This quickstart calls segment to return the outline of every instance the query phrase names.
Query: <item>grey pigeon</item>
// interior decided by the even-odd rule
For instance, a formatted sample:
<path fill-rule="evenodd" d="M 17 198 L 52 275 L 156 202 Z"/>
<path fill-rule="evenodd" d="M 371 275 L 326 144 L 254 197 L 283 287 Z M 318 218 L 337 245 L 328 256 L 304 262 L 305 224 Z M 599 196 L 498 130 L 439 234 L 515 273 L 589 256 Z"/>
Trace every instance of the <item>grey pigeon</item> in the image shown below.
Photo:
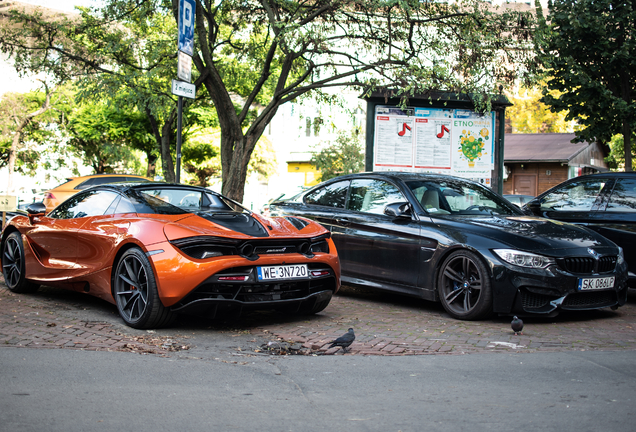
<path fill-rule="evenodd" d="M 337 346 L 342 348 L 345 353 L 348 346 L 349 347 L 355 339 L 355 336 L 353 328 L 349 328 L 347 333 L 340 337 L 332 341 L 329 347 L 330 348 Z"/>
<path fill-rule="evenodd" d="M 520 319 L 516 316 L 514 316 L 512 321 L 511 323 L 511 327 L 514 332 L 515 335 L 519 334 L 523 335 L 522 330 L 524 325 L 522 320 Z"/>

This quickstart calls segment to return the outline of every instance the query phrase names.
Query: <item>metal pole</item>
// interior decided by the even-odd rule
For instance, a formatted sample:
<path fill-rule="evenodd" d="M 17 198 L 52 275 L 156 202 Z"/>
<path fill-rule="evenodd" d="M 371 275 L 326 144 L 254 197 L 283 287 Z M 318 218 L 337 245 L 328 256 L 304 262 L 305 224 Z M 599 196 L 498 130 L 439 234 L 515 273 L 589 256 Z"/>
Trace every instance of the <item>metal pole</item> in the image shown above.
<path fill-rule="evenodd" d="M 497 187 L 496 191 L 500 194 L 503 194 L 503 183 L 504 161 L 504 149 L 505 127 L 505 107 L 501 107 L 503 108 L 499 111 L 499 134 L 497 146 L 497 151 L 498 157 L 496 167 Z"/>
<path fill-rule="evenodd" d="M 183 101 L 183 97 L 179 95 L 178 100 L 178 113 L 177 136 L 177 146 L 176 150 L 177 154 L 176 161 L 176 183 L 180 183 L 180 177 L 181 155 L 182 133 L 182 119 Z"/>

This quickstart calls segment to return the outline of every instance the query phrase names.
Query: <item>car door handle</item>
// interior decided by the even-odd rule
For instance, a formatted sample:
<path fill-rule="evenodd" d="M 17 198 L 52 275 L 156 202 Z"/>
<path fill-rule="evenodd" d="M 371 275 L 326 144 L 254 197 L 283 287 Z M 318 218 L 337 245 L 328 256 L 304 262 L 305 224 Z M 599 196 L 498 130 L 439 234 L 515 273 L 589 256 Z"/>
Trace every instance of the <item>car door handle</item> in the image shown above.
<path fill-rule="evenodd" d="M 345 226 L 349 225 L 350 224 L 350 220 L 347 218 L 337 218 L 336 221 L 337 222 L 342 225 Z"/>

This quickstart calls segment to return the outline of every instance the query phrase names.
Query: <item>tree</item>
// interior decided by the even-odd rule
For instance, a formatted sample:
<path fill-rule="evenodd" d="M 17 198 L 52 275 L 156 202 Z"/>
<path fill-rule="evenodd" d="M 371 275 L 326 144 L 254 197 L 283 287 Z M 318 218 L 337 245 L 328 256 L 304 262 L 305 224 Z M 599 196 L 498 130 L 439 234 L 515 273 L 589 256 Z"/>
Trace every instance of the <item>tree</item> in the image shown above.
<path fill-rule="evenodd" d="M 121 171 L 134 157 L 131 150 L 134 148 L 145 149 L 148 142 L 152 139 L 145 121 L 145 117 L 136 113 L 129 113 L 103 103 L 89 103 L 80 106 L 70 114 L 66 130 L 68 137 L 68 144 L 76 150 L 77 155 L 81 157 L 87 165 L 92 166 L 96 174 L 117 172 Z M 152 152 L 149 150 L 146 174 L 151 175 L 150 168 Z"/>
<path fill-rule="evenodd" d="M 510 119 L 512 128 L 514 133 L 571 133 L 578 127 L 575 121 L 566 121 L 566 112 L 552 112 L 548 106 L 541 102 L 542 94 L 542 90 L 539 86 L 528 89 L 522 89 L 513 96 L 508 96 L 509 101 L 514 105 L 506 109 L 506 117 Z"/>
<path fill-rule="evenodd" d="M 341 175 L 361 172 L 364 168 L 364 151 L 360 135 L 354 131 L 349 133 L 341 132 L 334 143 L 316 153 L 312 157 L 311 162 L 321 174 L 321 182 Z"/>
<path fill-rule="evenodd" d="M 242 201 L 249 162 L 259 138 L 281 105 L 322 89 L 355 85 L 362 90 L 382 89 L 395 92 L 406 100 L 412 94 L 439 90 L 472 94 L 480 108 L 489 109 L 489 96 L 495 89 L 531 75 L 532 62 L 527 61 L 532 55 L 529 45 L 533 28 L 533 15 L 512 10 L 496 12 L 487 2 L 468 0 L 455 4 L 424 2 L 417 0 L 313 0 L 308 2 L 288 0 L 196 0 L 195 47 L 193 61 L 197 86 L 203 87 L 217 111 L 221 133 L 222 191 L 232 198 Z M 175 77 L 175 27 L 179 0 L 107 0 L 100 11 L 84 12 L 79 21 L 46 21 L 32 15 L 11 12 L 11 25 L 0 30 L 0 49 L 14 56 L 20 67 L 43 68 L 67 77 L 81 73 L 104 76 L 119 82 L 137 82 L 130 90 L 140 86 L 148 90 L 142 94 L 135 90 L 131 93 L 150 114 L 154 114 L 153 95 L 167 92 L 167 87 L 154 89 L 144 80 L 170 70 Z M 172 163 L 167 154 L 166 133 L 174 118 L 172 110 L 164 119 L 164 127 L 153 124 L 154 131 L 161 131 L 163 164 Z M 170 26 L 165 19 L 169 13 L 175 18 Z M 152 29 L 161 24 L 163 31 L 158 33 Z M 235 102 L 241 106 L 238 112 L 234 109 Z"/>
<path fill-rule="evenodd" d="M 625 170 L 632 171 L 631 137 L 636 125 L 636 3 L 611 0 L 551 0 L 548 4 L 549 14 L 546 21 L 542 21 L 541 30 L 538 34 L 536 47 L 545 72 L 547 85 L 542 101 L 551 107 L 554 112 L 567 111 L 566 120 L 575 120 L 584 127 L 576 132 L 578 140 L 609 142 L 614 134 L 622 133 L 624 142 Z M 559 92 L 556 96 L 553 91 Z"/>
<path fill-rule="evenodd" d="M 32 166 L 36 164 L 37 158 L 32 151 L 24 149 L 25 141 L 42 139 L 42 135 L 49 136 L 51 132 L 42 126 L 52 120 L 51 116 L 54 115 L 50 110 L 57 101 L 51 101 L 56 89 L 50 90 L 44 82 L 45 92 L 31 92 L 23 94 L 15 93 L 8 93 L 4 95 L 0 106 L 0 135 L 6 155 L 6 163 L 8 171 L 7 193 L 13 193 L 13 176 L 16 169 L 16 162 L 18 154 L 22 151 L 23 160 L 28 161 Z"/>
<path fill-rule="evenodd" d="M 609 142 L 610 152 L 609 156 L 606 157 L 605 160 L 610 168 L 615 169 L 624 169 L 625 163 L 625 150 L 623 136 L 617 133 Z M 636 136 L 632 135 L 631 142 L 631 155 L 636 154 Z"/>

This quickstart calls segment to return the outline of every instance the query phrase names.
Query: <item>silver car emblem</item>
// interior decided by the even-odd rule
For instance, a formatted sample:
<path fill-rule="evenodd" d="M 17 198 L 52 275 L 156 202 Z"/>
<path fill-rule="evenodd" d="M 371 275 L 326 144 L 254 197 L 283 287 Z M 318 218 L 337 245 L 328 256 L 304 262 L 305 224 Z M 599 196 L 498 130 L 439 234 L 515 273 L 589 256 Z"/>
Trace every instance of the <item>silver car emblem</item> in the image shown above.
<path fill-rule="evenodd" d="M 594 257 L 594 259 L 598 260 L 599 258 L 599 254 L 593 249 L 589 248 L 588 247 L 587 252 Z"/>

